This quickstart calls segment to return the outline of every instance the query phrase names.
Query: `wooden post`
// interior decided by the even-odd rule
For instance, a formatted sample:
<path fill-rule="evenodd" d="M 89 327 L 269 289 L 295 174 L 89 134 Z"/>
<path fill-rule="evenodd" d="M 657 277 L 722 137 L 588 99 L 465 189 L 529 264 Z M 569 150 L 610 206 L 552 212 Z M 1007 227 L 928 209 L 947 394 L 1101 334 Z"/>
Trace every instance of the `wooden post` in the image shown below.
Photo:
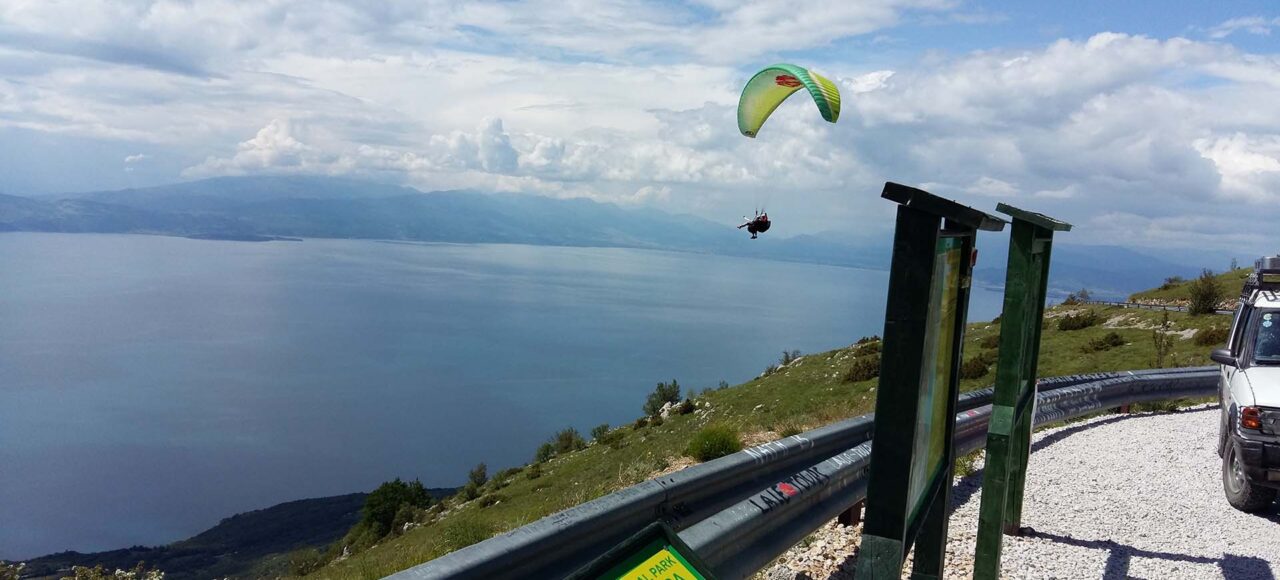
<path fill-rule="evenodd" d="M 1023 496 L 1037 389 L 1036 375 L 1053 232 L 1070 230 L 1070 225 L 1042 215 L 999 204 L 998 210 L 1013 217 L 1000 334 L 999 355 L 992 412 L 988 433 L 974 571 L 975 579 L 999 579 L 1001 548 L 1004 534 L 1016 535 L 1020 533 Z"/>

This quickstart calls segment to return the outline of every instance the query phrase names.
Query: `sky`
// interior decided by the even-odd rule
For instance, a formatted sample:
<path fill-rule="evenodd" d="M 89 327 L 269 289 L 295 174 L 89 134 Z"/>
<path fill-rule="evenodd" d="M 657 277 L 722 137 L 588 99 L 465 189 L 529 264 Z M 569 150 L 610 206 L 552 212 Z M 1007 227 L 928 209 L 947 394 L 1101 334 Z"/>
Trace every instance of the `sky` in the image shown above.
<path fill-rule="evenodd" d="M 965 0 L 871 0 L 814 5 L 770 0 L 631 1 L 627 0 L 345 2 L 334 0 L 194 1 L 0 0 L 0 192 L 23 195 L 138 187 L 227 175 L 294 174 L 346 176 L 433 190 L 466 189 L 577 197 L 696 215 L 733 225 L 755 207 L 766 206 L 782 234 L 832 232 L 852 238 L 884 236 L 891 226 L 892 204 L 877 197 L 885 180 L 910 184 L 991 212 L 999 201 L 1073 222 L 1072 238 L 1167 253 L 1210 251 L 1246 256 L 1280 252 L 1275 234 L 1280 210 L 1280 7 L 1271 2 L 1080 1 L 1067 3 Z M 781 61 L 808 67 L 836 81 L 844 99 L 839 123 L 827 124 L 801 93 L 784 102 L 754 140 L 737 133 L 735 110 L 741 87 L 759 68 Z"/>

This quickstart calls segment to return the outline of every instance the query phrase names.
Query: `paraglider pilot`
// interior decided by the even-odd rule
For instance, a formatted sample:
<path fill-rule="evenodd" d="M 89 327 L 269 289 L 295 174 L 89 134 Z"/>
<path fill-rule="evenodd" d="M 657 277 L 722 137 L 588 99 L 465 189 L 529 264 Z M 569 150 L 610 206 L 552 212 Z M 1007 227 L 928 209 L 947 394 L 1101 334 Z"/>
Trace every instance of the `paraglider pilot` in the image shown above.
<path fill-rule="evenodd" d="M 766 212 L 757 214 L 755 218 L 748 220 L 737 228 L 739 229 L 746 228 L 751 235 L 751 239 L 756 239 L 758 234 L 766 231 L 770 228 L 771 223 Z"/>

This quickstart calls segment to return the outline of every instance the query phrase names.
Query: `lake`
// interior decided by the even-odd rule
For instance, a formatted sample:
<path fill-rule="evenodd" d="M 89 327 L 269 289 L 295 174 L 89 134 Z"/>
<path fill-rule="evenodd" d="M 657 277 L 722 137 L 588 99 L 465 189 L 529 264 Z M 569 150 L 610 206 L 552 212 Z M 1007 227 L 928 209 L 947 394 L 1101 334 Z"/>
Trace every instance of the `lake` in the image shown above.
<path fill-rule="evenodd" d="M 0 559 L 24 558 L 62 550 L 89 551 L 162 544 L 190 536 L 232 514 L 294 499 L 367 491 L 389 478 L 419 478 L 428 486 L 460 486 L 469 468 L 484 460 L 492 471 L 530 460 L 539 442 L 570 425 L 585 433 L 598 423 L 622 424 L 634 420 L 655 383 L 672 379 L 696 389 L 751 379 L 786 350 L 825 351 L 882 331 L 888 273 L 839 267 L 625 249 L 399 243 L 345 240 L 251 243 L 129 235 L 3 233 L 0 241 Z M 1000 293 L 975 288 L 970 319 L 992 319 L 1000 309 Z"/>

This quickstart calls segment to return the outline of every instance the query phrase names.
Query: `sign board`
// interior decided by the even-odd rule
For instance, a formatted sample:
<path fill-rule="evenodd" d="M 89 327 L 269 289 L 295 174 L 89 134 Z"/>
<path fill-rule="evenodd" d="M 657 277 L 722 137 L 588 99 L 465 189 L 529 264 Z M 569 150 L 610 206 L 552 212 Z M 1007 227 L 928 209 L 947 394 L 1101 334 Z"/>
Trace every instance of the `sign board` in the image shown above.
<path fill-rule="evenodd" d="M 715 580 L 708 569 L 670 527 L 657 521 L 571 576 L 571 580 Z"/>
<path fill-rule="evenodd" d="M 921 382 L 909 493 L 911 510 L 907 520 L 913 520 L 918 516 L 927 494 L 941 474 L 947 427 L 948 392 L 956 323 L 957 298 L 959 294 L 962 244 L 960 238 L 944 237 L 938 240 L 935 253 L 933 282 L 931 286 L 921 373 Z"/>
<path fill-rule="evenodd" d="M 974 256 L 974 243 L 978 231 L 1000 231 L 1004 220 L 918 189 L 887 182 L 881 197 L 898 203 L 876 406 L 862 543 L 855 577 L 861 580 L 900 577 L 906 553 L 915 548 L 913 578 L 939 578 L 945 555 L 960 358 Z"/>

